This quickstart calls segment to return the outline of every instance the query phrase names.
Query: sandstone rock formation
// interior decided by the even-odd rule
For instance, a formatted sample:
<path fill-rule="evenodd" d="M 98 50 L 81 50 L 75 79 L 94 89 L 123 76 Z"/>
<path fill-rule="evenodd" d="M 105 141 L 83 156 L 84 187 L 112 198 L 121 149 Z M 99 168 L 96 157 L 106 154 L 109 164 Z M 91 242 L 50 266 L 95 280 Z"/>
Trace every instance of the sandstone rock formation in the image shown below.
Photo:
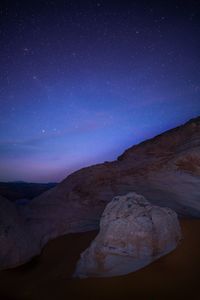
<path fill-rule="evenodd" d="M 48 240 L 67 233 L 92 230 L 98 228 L 100 217 L 107 203 L 116 195 L 122 195 L 134 191 L 145 196 L 151 203 L 165 207 L 169 207 L 176 211 L 180 216 L 195 217 L 200 217 L 200 117 L 199 117 L 188 122 L 184 125 L 168 131 L 151 139 L 132 147 L 124 152 L 116 161 L 95 165 L 90 167 L 84 168 L 70 175 L 54 188 L 42 194 L 38 197 L 34 199 L 25 207 L 20 207 L 20 214 L 24 217 L 25 221 L 20 220 L 24 225 L 25 230 L 33 237 L 34 243 L 31 243 L 32 248 L 29 254 L 25 254 L 23 259 L 18 259 L 18 261 L 25 262 L 33 253 L 37 254 L 38 252 Z M 11 242 L 9 235 L 14 233 L 9 233 L 7 239 Z M 7 207 L 9 212 L 10 206 Z M 16 243 L 20 244 L 20 240 Z"/>
<path fill-rule="evenodd" d="M 83 252 L 76 268 L 75 277 L 106 277 L 127 274 L 137 270 L 175 249 L 181 238 L 181 232 L 176 213 L 170 209 L 151 205 L 144 197 L 133 192 L 123 196 L 115 197 L 106 207 L 103 213 L 100 223 L 100 231 L 95 240 L 91 243 L 90 247 Z"/>
<path fill-rule="evenodd" d="M 100 217 L 107 203 L 116 195 L 121 195 L 134 191 L 145 196 L 151 203 L 165 207 L 169 207 L 176 211 L 180 216 L 195 217 L 200 217 L 200 117 L 190 121 L 184 125 L 168 131 L 151 139 L 132 147 L 124 152 L 116 161 L 96 165 L 82 169 L 70 175 L 53 189 L 49 190 L 31 201 L 30 208 L 30 213 L 28 217 L 28 224 L 35 235 L 39 239 L 41 244 L 45 244 L 47 240 L 66 233 L 91 230 L 97 228 Z"/>
<path fill-rule="evenodd" d="M 40 248 L 38 244 L 34 241 L 25 225 L 22 218 L 19 214 L 14 204 L 5 198 L 0 196 L 0 269 L 3 269 L 17 266 L 29 260 L 34 256 L 39 253 Z"/>

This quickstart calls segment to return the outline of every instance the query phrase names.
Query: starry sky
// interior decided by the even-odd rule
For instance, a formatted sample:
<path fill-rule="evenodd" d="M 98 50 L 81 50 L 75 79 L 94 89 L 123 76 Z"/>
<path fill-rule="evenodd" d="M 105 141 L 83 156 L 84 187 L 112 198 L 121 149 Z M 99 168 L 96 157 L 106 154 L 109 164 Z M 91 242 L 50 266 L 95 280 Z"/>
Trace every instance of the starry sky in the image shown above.
<path fill-rule="evenodd" d="M 1 1 L 0 10 L 0 181 L 22 180 L 36 182 L 59 181 L 75 170 L 96 163 L 113 160 L 127 148 L 143 140 L 183 123 L 189 119 L 200 114 L 200 1 L 142 1 L 108 1 L 86 1 Z"/>

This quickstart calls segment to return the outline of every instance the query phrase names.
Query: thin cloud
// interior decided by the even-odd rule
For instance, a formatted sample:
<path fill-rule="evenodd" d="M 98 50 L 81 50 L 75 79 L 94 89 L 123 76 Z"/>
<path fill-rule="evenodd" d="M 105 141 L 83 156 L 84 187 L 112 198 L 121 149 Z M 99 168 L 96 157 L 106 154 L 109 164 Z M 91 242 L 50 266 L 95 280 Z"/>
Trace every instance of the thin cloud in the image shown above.
<path fill-rule="evenodd" d="M 113 119 L 103 113 L 97 113 L 94 118 L 84 122 L 81 124 L 74 124 L 73 127 L 62 130 L 57 130 L 52 132 L 48 132 L 48 131 L 32 138 L 24 140 L 8 140 L 0 141 L 0 152 L 13 151 L 17 150 L 15 149 L 17 148 L 21 148 L 25 147 L 29 148 L 37 148 L 42 144 L 46 142 L 51 140 L 60 138 L 68 135 L 75 134 L 73 135 L 80 134 L 84 134 L 96 131 L 96 130 L 101 129 L 109 125 L 109 126 L 113 123 Z"/>

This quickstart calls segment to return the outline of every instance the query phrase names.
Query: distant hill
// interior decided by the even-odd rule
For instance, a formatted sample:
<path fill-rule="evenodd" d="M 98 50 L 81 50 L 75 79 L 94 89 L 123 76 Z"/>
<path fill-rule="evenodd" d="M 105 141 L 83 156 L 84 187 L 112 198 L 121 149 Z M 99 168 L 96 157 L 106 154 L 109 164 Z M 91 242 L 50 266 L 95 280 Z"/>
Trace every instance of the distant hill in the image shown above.
<path fill-rule="evenodd" d="M 11 201 L 15 201 L 19 199 L 31 199 L 37 196 L 51 188 L 55 187 L 58 183 L 29 183 L 21 181 L 16 181 L 14 182 L 0 182 L 0 195 L 4 196 L 6 198 Z"/>

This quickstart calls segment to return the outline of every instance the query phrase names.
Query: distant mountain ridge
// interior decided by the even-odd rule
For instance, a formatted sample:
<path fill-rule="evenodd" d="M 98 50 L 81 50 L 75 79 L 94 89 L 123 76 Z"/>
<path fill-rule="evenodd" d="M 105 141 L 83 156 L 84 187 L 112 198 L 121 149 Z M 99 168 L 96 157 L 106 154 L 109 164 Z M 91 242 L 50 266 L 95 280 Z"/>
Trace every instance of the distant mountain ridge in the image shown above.
<path fill-rule="evenodd" d="M 15 201 L 19 199 L 32 199 L 38 196 L 49 189 L 54 187 L 58 184 L 56 183 L 33 183 L 21 181 L 15 181 L 11 182 L 0 182 L 0 195 L 1 195 L 11 201 Z"/>

